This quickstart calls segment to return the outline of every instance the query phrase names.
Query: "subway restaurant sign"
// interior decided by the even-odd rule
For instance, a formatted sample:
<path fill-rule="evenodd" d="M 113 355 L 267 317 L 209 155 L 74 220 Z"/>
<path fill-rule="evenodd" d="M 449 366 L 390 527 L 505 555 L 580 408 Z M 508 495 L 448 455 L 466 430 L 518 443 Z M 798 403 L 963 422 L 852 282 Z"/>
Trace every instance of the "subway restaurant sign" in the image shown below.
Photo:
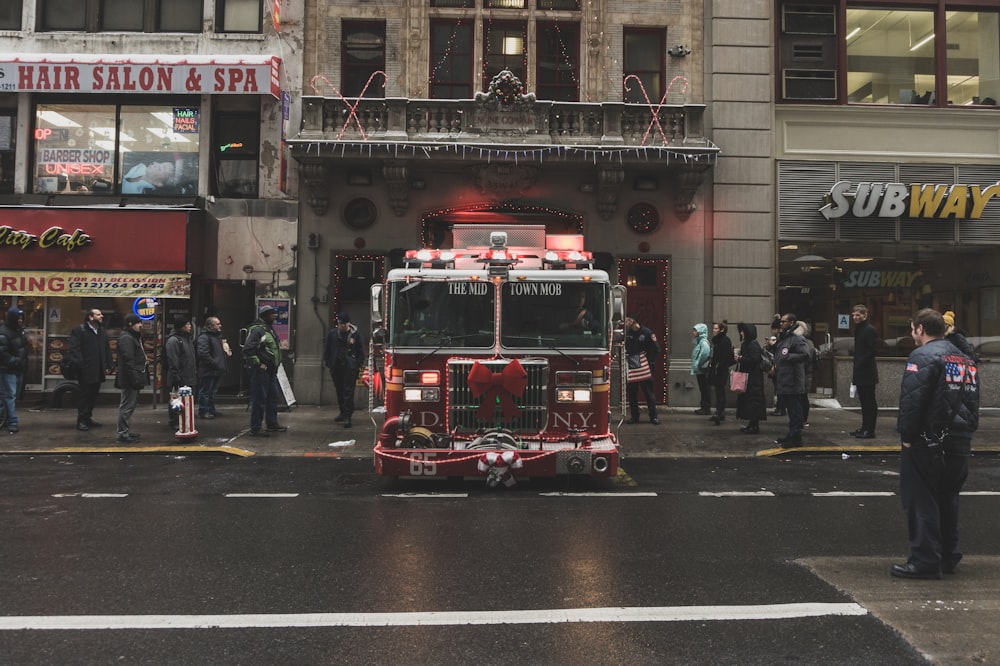
<path fill-rule="evenodd" d="M 1000 182 L 988 186 L 973 185 L 915 184 L 864 182 L 854 184 L 850 181 L 840 181 L 833 186 L 824 198 L 826 204 L 818 210 L 828 220 L 839 218 L 850 212 L 857 218 L 877 217 L 891 219 L 905 217 L 916 219 L 977 219 L 982 217 L 985 208 L 994 198 L 1000 196 Z"/>
<path fill-rule="evenodd" d="M 191 289 L 191 274 L 137 273 L 111 273 L 52 271 L 10 271 L 0 269 L 0 296 L 15 295 L 27 296 L 122 297 L 189 298 Z"/>

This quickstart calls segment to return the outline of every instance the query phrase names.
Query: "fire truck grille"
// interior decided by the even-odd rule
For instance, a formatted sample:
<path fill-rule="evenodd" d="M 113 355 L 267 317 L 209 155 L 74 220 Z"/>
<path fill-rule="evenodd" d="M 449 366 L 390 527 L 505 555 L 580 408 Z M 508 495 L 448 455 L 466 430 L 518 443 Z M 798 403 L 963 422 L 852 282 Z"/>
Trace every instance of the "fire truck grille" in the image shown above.
<path fill-rule="evenodd" d="M 527 373 L 527 385 L 522 395 L 514 395 L 502 389 L 498 392 L 510 398 L 517 409 L 514 418 L 507 418 L 503 412 L 503 397 L 489 396 L 490 408 L 488 419 L 481 418 L 480 411 L 483 396 L 474 397 L 468 378 L 475 361 L 469 360 L 449 361 L 448 378 L 449 430 L 461 432 L 474 432 L 479 429 L 501 427 L 517 432 L 539 432 L 544 430 L 548 418 L 547 389 L 549 370 L 547 360 L 518 360 Z M 501 373 L 509 362 L 502 361 L 479 361 L 493 373 Z"/>

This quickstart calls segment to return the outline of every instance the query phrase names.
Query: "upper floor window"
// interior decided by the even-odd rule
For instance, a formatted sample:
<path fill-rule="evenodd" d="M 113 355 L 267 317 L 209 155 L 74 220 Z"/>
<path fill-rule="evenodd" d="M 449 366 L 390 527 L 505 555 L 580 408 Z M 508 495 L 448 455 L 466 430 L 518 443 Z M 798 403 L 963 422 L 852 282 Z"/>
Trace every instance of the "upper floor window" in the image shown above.
<path fill-rule="evenodd" d="M 216 32 L 233 33 L 261 33 L 263 29 L 263 0 L 216 0 Z"/>
<path fill-rule="evenodd" d="M 385 23 L 380 21 L 376 22 L 358 21 L 344 21 L 342 25 L 341 56 L 341 93 L 346 96 L 360 96 L 363 90 L 366 97 L 371 98 L 384 97 L 385 90 L 382 80 L 373 80 L 365 91 L 365 87 L 375 71 L 385 71 Z"/>
<path fill-rule="evenodd" d="M 525 22 L 515 21 L 502 21 L 486 20 L 484 24 L 484 45 L 482 90 L 486 90 L 494 76 L 505 69 L 510 71 L 519 79 L 527 85 L 526 67 L 527 63 L 527 26 Z"/>
<path fill-rule="evenodd" d="M 438 20 L 431 23 L 429 90 L 429 97 L 433 99 L 467 99 L 473 96 L 473 27 L 470 23 L 459 20 Z"/>
<path fill-rule="evenodd" d="M 0 194 L 14 193 L 15 150 L 16 128 L 16 111 L 4 109 L 0 111 Z"/>
<path fill-rule="evenodd" d="M 631 103 L 642 103 L 647 101 L 646 97 L 655 104 L 660 100 L 664 91 L 665 67 L 665 31 L 661 29 L 635 28 L 625 28 L 623 32 L 623 51 L 624 101 Z M 637 77 L 642 85 L 640 86 L 631 76 Z"/>
<path fill-rule="evenodd" d="M 202 0 L 38 0 L 38 31 L 73 31 L 96 32 L 108 31 L 161 32 L 200 32 L 202 28 Z"/>
<path fill-rule="evenodd" d="M 258 198 L 260 139 L 260 114 L 248 112 L 218 112 L 215 117 L 212 148 L 213 170 L 213 191 L 216 196 L 234 198 Z"/>
<path fill-rule="evenodd" d="M 538 98 L 556 101 L 579 101 L 579 81 L 577 77 L 579 70 L 579 25 L 575 23 L 539 23 L 537 27 L 536 68 L 536 94 Z"/>
<path fill-rule="evenodd" d="M 8 0 L 4 2 L 0 2 L 0 30 L 20 30 L 22 18 L 22 0 Z"/>
<path fill-rule="evenodd" d="M 200 110 L 195 101 L 192 105 L 177 104 L 136 105 L 39 103 L 35 108 L 33 192 L 45 194 L 119 194 L 127 195 L 192 196 L 197 193 L 199 162 Z"/>
<path fill-rule="evenodd" d="M 780 5 L 781 26 L 779 54 L 779 99 L 790 103 L 795 101 L 872 104 L 950 106 L 973 105 L 996 105 L 1000 95 L 1000 14 L 993 0 L 971 0 L 960 7 L 936 0 L 910 0 L 907 5 L 889 8 L 862 0 L 851 0 L 842 11 L 830 1 L 789 0 Z M 974 11 L 978 5 L 991 11 Z M 838 34 L 838 26 L 843 24 L 843 35 Z"/>

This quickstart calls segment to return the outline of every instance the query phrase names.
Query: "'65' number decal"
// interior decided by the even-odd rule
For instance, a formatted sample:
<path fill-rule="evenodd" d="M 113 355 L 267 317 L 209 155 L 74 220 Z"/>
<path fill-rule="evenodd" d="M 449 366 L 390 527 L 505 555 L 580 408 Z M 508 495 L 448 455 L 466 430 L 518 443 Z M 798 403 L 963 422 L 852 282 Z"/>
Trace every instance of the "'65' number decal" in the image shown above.
<path fill-rule="evenodd" d="M 410 457 L 409 469 L 412 476 L 436 476 L 436 462 L 434 458 L 437 454 L 433 452 L 420 453 L 412 453 Z"/>

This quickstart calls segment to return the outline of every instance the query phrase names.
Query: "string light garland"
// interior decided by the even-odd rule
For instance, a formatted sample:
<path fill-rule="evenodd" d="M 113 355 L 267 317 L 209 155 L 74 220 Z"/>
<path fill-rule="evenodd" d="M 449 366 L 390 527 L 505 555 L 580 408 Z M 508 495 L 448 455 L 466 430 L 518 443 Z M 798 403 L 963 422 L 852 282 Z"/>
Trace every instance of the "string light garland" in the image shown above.
<path fill-rule="evenodd" d="M 349 261 L 372 261 L 376 268 L 373 282 L 379 283 L 384 281 L 384 266 L 385 254 L 347 254 L 337 253 L 334 258 L 334 290 L 333 299 L 330 310 L 331 317 L 335 317 L 341 308 L 341 286 L 348 278 L 345 273 Z"/>

